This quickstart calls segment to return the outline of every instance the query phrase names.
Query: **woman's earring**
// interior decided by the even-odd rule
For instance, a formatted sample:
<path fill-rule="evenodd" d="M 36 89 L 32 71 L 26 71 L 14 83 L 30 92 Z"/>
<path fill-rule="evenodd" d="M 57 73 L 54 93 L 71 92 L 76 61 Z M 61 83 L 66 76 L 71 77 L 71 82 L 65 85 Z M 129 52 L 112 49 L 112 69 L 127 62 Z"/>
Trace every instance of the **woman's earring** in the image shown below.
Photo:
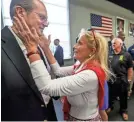
<path fill-rule="evenodd" d="M 91 56 L 91 54 L 89 54 L 89 59 Z"/>

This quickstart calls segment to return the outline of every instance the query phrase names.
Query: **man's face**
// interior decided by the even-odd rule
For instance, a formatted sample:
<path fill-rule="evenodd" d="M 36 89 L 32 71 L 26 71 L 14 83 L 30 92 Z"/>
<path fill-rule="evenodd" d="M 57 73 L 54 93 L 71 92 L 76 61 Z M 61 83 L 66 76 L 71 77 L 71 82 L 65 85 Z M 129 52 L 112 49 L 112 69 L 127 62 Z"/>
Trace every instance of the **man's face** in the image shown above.
<path fill-rule="evenodd" d="M 57 45 L 55 46 L 59 45 L 59 41 L 58 40 L 54 40 L 54 45 Z"/>
<path fill-rule="evenodd" d="M 123 42 L 125 39 L 125 35 L 120 35 L 118 36 Z"/>
<path fill-rule="evenodd" d="M 121 43 L 117 40 L 114 40 L 116 41 L 112 42 L 112 48 L 115 50 L 121 47 Z"/>
<path fill-rule="evenodd" d="M 123 32 L 119 32 L 118 34 L 118 38 L 120 38 L 123 42 L 125 39 L 125 34 Z"/>
<path fill-rule="evenodd" d="M 40 1 L 34 0 L 35 7 L 34 7 L 32 11 L 27 14 L 26 13 L 24 17 L 27 24 L 28 24 L 29 28 L 34 27 L 36 30 L 38 34 L 42 34 L 44 29 L 44 28 L 48 26 L 48 21 L 47 20 L 48 16 L 47 15 L 47 11 L 45 7 Z"/>

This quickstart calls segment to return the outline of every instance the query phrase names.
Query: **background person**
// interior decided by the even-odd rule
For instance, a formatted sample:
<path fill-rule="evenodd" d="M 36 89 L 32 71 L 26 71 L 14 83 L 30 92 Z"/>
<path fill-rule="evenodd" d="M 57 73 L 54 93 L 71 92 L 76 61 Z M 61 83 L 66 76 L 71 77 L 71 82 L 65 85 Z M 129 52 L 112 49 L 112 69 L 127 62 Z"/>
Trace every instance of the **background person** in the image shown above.
<path fill-rule="evenodd" d="M 124 32 L 120 31 L 118 33 L 118 38 L 119 38 L 123 41 L 122 50 L 122 51 L 126 52 L 127 50 L 126 46 L 124 42 L 125 42 L 125 36 Z"/>
<path fill-rule="evenodd" d="M 111 67 L 113 72 L 116 76 L 115 82 L 111 83 L 110 87 L 109 88 L 109 109 L 106 111 L 109 113 L 113 107 L 114 101 L 117 96 L 119 96 L 120 100 L 120 113 L 124 120 L 128 120 L 128 115 L 127 111 L 128 105 L 127 98 L 129 82 L 132 81 L 133 72 L 132 65 L 133 67 L 132 60 L 132 59 L 129 53 L 127 52 L 122 51 L 122 47 L 123 43 L 121 39 L 119 38 L 114 38 L 112 42 L 112 44 L 114 51 L 113 57 L 111 61 Z"/>
<path fill-rule="evenodd" d="M 114 37 L 114 35 L 112 35 L 111 34 L 110 39 L 108 42 L 109 54 L 110 57 L 113 53 L 112 45 L 112 41 Z"/>
<path fill-rule="evenodd" d="M 56 47 L 54 54 L 54 56 L 60 66 L 63 66 L 64 64 L 64 55 L 62 46 L 60 46 L 60 40 L 59 39 L 55 39 L 54 41 L 55 49 Z"/>
<path fill-rule="evenodd" d="M 128 48 L 128 51 L 132 57 L 133 63 L 133 72 L 134 70 L 134 44 Z M 133 84 L 134 80 L 134 73 L 133 75 L 133 79 L 130 83 L 130 88 L 129 89 L 128 96 L 130 97 L 132 93 Z"/>

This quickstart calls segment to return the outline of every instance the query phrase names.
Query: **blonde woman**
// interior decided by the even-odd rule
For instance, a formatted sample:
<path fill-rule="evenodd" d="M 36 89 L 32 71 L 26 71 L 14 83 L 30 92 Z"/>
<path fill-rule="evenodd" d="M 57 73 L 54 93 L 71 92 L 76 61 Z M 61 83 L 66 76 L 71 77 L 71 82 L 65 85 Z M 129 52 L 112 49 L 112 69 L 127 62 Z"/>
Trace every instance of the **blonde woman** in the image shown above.
<path fill-rule="evenodd" d="M 79 35 L 78 43 L 74 45 L 74 58 L 78 60 L 80 62 L 78 65 L 65 67 L 60 67 L 57 63 L 49 48 L 49 41 L 46 39 L 44 35 L 39 35 L 37 34 L 35 29 L 29 30 L 29 29 L 24 20 L 22 17 L 18 17 L 20 18 L 15 18 L 16 22 L 13 24 L 16 24 L 16 28 L 14 30 L 18 36 L 21 35 L 20 39 L 21 38 L 27 50 L 27 55 L 31 64 L 30 66 L 32 74 L 34 74 L 34 79 L 36 84 L 38 88 L 42 94 L 46 94 L 52 96 L 67 96 L 67 101 L 70 105 L 67 112 L 68 112 L 68 120 L 71 121 L 101 121 L 101 118 L 99 114 L 99 109 L 97 109 L 103 107 L 104 95 L 104 82 L 108 79 L 109 75 L 109 71 L 107 67 L 107 62 L 108 50 L 107 42 L 101 35 L 97 33 L 92 30 L 86 31 L 82 29 Z M 61 76 L 64 78 L 60 78 L 52 80 L 38 52 L 38 51 L 37 47 L 39 43 L 43 50 L 49 62 L 54 73 L 59 76 Z M 21 21 L 22 25 L 17 22 Z M 21 32 L 20 30 L 21 27 Z"/>

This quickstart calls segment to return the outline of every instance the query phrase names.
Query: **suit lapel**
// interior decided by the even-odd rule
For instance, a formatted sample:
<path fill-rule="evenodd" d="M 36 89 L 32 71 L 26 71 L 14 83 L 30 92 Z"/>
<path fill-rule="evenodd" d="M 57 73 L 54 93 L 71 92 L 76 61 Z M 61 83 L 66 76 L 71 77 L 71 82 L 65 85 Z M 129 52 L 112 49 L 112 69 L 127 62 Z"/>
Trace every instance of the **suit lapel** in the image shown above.
<path fill-rule="evenodd" d="M 1 32 L 2 37 L 1 37 L 3 42 L 5 43 L 2 46 L 3 49 L 11 61 L 18 71 L 18 72 L 23 78 L 27 83 L 32 90 L 33 90 L 37 97 L 43 101 L 42 97 L 35 84 L 34 80 L 33 80 L 29 65 L 28 64 L 24 56 L 22 51 L 17 42 L 15 38 L 11 32 L 8 28 L 9 27 L 5 27 Z"/>

